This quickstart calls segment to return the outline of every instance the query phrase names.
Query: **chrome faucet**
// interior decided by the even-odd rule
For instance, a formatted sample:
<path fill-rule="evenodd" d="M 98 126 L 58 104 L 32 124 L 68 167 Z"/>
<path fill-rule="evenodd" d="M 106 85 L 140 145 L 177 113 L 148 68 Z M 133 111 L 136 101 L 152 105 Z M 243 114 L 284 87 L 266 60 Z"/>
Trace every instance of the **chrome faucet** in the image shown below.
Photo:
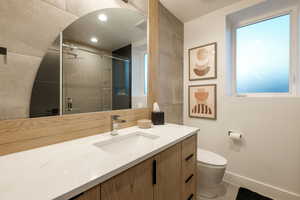
<path fill-rule="evenodd" d="M 118 115 L 111 115 L 111 135 L 114 136 L 118 135 L 118 130 L 120 122 L 121 123 L 125 123 L 126 121 L 127 120 L 118 119 L 121 117 Z"/>

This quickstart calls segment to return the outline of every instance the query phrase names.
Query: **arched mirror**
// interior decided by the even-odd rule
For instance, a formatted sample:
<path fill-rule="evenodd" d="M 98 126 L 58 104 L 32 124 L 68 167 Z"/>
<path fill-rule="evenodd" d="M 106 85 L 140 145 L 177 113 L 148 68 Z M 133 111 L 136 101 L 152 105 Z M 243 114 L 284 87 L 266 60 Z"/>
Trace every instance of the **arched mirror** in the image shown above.
<path fill-rule="evenodd" d="M 57 38 L 51 46 L 42 61 L 35 80 L 32 92 L 30 107 L 30 117 L 36 117 L 104 111 L 147 107 L 147 21 L 144 15 L 131 9 L 119 8 L 112 8 L 94 12 L 80 18 L 64 30 Z"/>

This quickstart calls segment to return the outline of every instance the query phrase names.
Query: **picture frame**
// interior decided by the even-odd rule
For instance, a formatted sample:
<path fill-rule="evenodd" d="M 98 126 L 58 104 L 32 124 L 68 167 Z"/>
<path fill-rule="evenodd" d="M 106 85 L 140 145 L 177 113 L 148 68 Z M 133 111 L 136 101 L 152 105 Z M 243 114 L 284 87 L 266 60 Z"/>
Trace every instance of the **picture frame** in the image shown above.
<path fill-rule="evenodd" d="M 190 81 L 203 80 L 216 79 L 217 77 L 217 42 L 213 42 L 215 43 L 211 43 L 204 45 L 200 46 L 189 49 L 188 57 L 189 61 L 189 79 Z"/>
<path fill-rule="evenodd" d="M 217 85 L 215 84 L 208 84 L 204 85 L 193 85 L 189 86 L 188 93 L 188 101 L 189 117 L 192 118 L 200 118 L 204 119 L 217 120 Z"/>

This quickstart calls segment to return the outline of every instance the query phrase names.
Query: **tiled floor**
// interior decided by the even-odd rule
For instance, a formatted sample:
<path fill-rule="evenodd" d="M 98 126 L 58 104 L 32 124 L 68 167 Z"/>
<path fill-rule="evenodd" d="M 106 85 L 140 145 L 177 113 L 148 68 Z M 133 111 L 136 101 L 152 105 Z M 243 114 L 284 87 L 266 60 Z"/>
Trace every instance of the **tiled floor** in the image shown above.
<path fill-rule="evenodd" d="M 199 198 L 196 200 L 235 200 L 239 189 L 239 187 L 229 184 L 224 182 L 221 186 L 218 193 L 218 197 L 213 199 L 209 199 L 201 197 L 197 197 Z"/>

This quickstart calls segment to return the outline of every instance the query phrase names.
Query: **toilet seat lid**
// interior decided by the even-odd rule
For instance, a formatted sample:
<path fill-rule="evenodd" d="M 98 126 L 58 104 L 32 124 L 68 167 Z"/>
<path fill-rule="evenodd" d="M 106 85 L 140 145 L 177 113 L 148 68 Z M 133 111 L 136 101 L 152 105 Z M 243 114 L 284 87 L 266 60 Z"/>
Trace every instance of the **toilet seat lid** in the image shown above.
<path fill-rule="evenodd" d="M 197 158 L 198 162 L 200 162 L 211 165 L 218 166 L 223 166 L 227 164 L 227 160 L 223 157 L 217 154 L 206 150 L 200 149 L 198 147 L 197 154 Z"/>

